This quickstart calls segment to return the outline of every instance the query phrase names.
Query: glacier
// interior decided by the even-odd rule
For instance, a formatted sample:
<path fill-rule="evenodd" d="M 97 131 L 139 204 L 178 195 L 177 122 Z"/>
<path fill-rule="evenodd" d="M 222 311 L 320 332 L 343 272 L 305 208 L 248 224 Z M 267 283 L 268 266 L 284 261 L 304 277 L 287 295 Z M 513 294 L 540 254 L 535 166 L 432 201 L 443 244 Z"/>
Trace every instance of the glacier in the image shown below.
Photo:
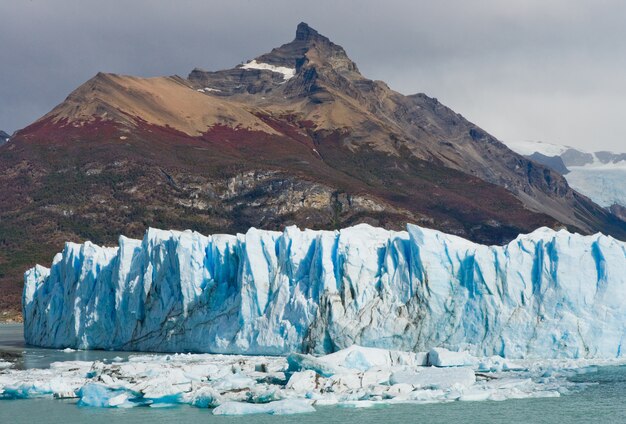
<path fill-rule="evenodd" d="M 622 161 L 617 163 L 601 164 L 597 164 L 582 166 L 571 166 L 567 168 L 571 171 L 566 176 L 568 183 L 574 189 L 588 196 L 599 205 L 605 207 L 609 207 L 616 204 L 626 207 L 626 161 Z"/>
<path fill-rule="evenodd" d="M 27 344 L 61 348 L 262 355 L 285 355 L 291 353 L 329 354 L 353 345 L 423 353 L 435 348 L 445 348 L 479 357 L 532 358 L 619 358 L 626 355 L 621 347 L 626 338 L 626 243 L 600 234 L 586 236 L 543 228 L 519 237 L 504 246 L 485 246 L 451 235 L 409 224 L 406 231 L 390 231 L 363 224 L 336 231 L 302 230 L 292 226 L 281 232 L 250 229 L 245 234 L 205 236 L 196 232 L 148 229 L 142 241 L 119 237 L 119 247 L 102 247 L 89 243 L 66 243 L 64 251 L 56 255 L 50 269 L 38 265 L 26 272 L 23 296 L 24 333 Z"/>

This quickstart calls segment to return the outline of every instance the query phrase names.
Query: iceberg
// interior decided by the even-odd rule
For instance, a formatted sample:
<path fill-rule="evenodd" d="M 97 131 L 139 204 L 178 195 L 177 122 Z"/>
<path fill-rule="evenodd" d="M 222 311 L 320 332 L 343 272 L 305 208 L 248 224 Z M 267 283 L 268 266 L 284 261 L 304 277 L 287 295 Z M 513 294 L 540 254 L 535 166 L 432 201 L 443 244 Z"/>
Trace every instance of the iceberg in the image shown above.
<path fill-rule="evenodd" d="M 438 367 L 472 366 L 476 364 L 477 359 L 466 352 L 452 352 L 446 349 L 440 348 L 432 348 L 428 354 L 428 364 Z"/>
<path fill-rule="evenodd" d="M 268 355 L 329 354 L 356 344 L 371 348 L 409 352 L 428 352 L 435 348 L 464 351 L 476 357 L 531 358 L 615 358 L 625 356 L 622 346 L 626 336 L 626 243 L 601 234 L 588 236 L 542 228 L 502 246 L 482 245 L 451 235 L 409 224 L 406 231 L 389 231 L 363 224 L 336 231 L 302 230 L 292 226 L 281 232 L 250 229 L 245 234 L 205 236 L 196 232 L 148 229 L 142 241 L 120 237 L 118 247 L 102 247 L 89 243 L 66 243 L 64 250 L 55 256 L 50 269 L 38 265 L 26 272 L 23 299 L 25 340 L 32 345 L 59 348 Z M 425 362 L 427 357 L 383 357 L 355 351 L 339 361 L 361 370 L 372 364 L 387 365 L 400 361 Z M 319 362 L 311 355 L 301 358 L 291 357 L 293 363 L 317 361 L 317 374 L 328 376 L 338 368 L 338 361 Z M 443 365 L 469 365 L 465 357 L 428 353 Z"/>

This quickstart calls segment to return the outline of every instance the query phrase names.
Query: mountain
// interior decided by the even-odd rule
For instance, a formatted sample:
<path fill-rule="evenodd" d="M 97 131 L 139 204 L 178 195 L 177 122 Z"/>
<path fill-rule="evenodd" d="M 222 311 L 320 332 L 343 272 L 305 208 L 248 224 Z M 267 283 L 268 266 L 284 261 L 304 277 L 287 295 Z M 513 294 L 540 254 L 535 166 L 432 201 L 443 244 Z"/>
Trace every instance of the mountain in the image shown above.
<path fill-rule="evenodd" d="M 354 344 L 406 351 L 423 351 L 442 346 L 455 350 L 464 349 L 478 356 L 498 355 L 515 358 L 613 358 L 623 356 L 626 283 L 626 243 L 600 234 L 589 236 L 542 228 L 502 246 L 479 245 L 464 239 L 409 224 L 406 231 L 394 232 L 363 224 L 338 231 L 314 231 L 288 227 L 282 232 L 251 229 L 245 234 L 204 236 L 194 232 L 148 230 L 142 241 L 120 237 L 118 248 L 68 243 L 49 269 L 38 266 L 27 272 L 24 295 L 25 337 L 29 344 L 57 348 L 262 354 L 280 355 L 295 352 L 330 353 Z"/>
<path fill-rule="evenodd" d="M 533 154 L 525 156 L 526 157 L 551 169 L 557 172 L 562 175 L 566 175 L 569 171 L 565 165 L 563 159 L 559 156 L 547 156 L 539 152 L 534 152 Z"/>
<path fill-rule="evenodd" d="M 566 146 L 562 146 L 540 142 L 515 142 L 507 144 L 514 150 L 537 162 L 556 170 L 566 177 L 567 181 L 574 189 L 587 196 L 601 206 L 608 208 L 617 216 L 626 222 L 626 153 L 615 153 L 606 151 L 588 152 Z"/>
<path fill-rule="evenodd" d="M 571 189 L 561 175 L 513 152 L 492 136 L 424 93 L 406 96 L 390 89 L 385 83 L 365 78 L 343 48 L 303 23 L 298 26 L 294 40 L 235 68 L 212 72 L 196 69 L 187 77 L 142 78 L 100 73 L 76 89 L 60 105 L 13 137 L 12 142 L 0 147 L 0 196 L 8 201 L 0 203 L 0 289 L 7 294 L 0 308 L 17 307 L 21 272 L 33 263 L 46 260 L 68 240 L 113 244 L 120 233 L 139 238 L 149 226 L 182 229 L 189 228 L 206 233 L 247 231 L 249 227 L 281 229 L 290 224 L 319 229 L 332 229 L 363 223 L 399 230 L 410 222 L 456 234 L 478 242 L 501 244 L 541 226 L 568 229 L 586 234 L 599 231 L 626 239 L 626 223 Z"/>
<path fill-rule="evenodd" d="M 1 130 L 0 131 L 0 146 L 2 146 L 4 144 L 9 141 L 10 135 L 5 132 Z"/>

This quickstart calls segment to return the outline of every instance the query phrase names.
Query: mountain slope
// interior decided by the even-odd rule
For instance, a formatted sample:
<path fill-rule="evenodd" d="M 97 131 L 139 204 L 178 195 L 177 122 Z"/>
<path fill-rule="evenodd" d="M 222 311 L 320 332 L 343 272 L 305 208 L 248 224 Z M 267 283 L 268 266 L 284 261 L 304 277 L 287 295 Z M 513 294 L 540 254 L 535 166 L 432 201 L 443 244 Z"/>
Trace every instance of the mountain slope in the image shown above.
<path fill-rule="evenodd" d="M 193 71 L 188 78 L 198 89 L 209 88 L 207 95 L 233 98 L 266 107 L 284 110 L 285 104 L 321 129 L 349 128 L 344 143 L 353 148 L 364 145 L 377 151 L 401 157 L 405 154 L 463 172 L 508 189 L 530 210 L 547 214 L 559 221 L 585 231 L 591 231 L 603 226 L 598 220 L 611 221 L 605 213 L 573 193 L 560 175 L 519 157 L 489 134 L 433 99 L 423 94 L 404 96 L 390 89 L 382 82 L 364 78 L 342 48 L 304 24 L 300 24 L 293 41 L 257 58 L 252 62 L 287 68 L 293 67 L 294 76 L 289 78 L 264 69 L 254 70 L 264 78 L 251 76 L 246 64 L 232 70 L 213 72 Z"/>
<path fill-rule="evenodd" d="M 412 222 L 486 243 L 502 243 L 540 226 L 564 227 L 584 233 L 600 231 L 625 239 L 626 227 L 611 214 L 569 188 L 561 175 L 516 154 L 483 130 L 426 95 L 402 96 L 382 82 L 365 79 L 343 49 L 303 23 L 298 26 L 294 40 L 234 69 L 212 72 L 195 69 L 188 77 L 139 78 L 101 73 L 78 88 L 60 105 L 18 134 L 0 150 L 0 195 L 8 201 L 0 203 L 0 289 L 7 294 L 0 308 L 15 308 L 19 301 L 20 275 L 33 262 L 46 262 L 68 240 L 112 244 L 120 233 L 139 238 L 148 226 L 179 229 L 191 228 L 205 233 L 246 231 L 249 226 L 275 230 L 291 223 L 310 228 L 337 228 L 363 222 L 397 230 Z"/>

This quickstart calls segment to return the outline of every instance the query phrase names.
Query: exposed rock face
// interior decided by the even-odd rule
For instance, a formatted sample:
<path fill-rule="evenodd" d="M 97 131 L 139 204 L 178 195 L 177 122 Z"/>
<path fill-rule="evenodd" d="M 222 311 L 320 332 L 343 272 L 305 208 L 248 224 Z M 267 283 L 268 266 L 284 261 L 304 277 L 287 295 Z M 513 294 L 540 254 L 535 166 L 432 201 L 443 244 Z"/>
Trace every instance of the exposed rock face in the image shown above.
<path fill-rule="evenodd" d="M 605 151 L 599 151 L 595 152 L 595 156 L 599 159 L 601 163 L 606 164 L 612 163 L 614 164 L 619 162 L 626 161 L 626 153 L 616 153 Z"/>
<path fill-rule="evenodd" d="M 561 158 L 566 166 L 582 166 L 593 162 L 593 154 L 579 151 L 575 149 L 568 149 L 561 154 Z"/>
<path fill-rule="evenodd" d="M 392 229 L 404 228 L 407 221 L 438 229 L 484 243 L 503 243 L 541 226 L 565 227 L 585 234 L 599 231 L 626 238 L 626 227 L 622 221 L 569 188 L 562 175 L 512 152 L 488 133 L 424 93 L 407 97 L 390 89 L 384 82 L 365 79 L 343 49 L 305 24 L 299 24 L 294 40 L 233 69 L 213 72 L 194 70 L 187 79 L 179 77 L 140 78 L 100 73 L 72 93 L 65 101 L 32 125 L 20 131 L 0 152 L 0 197 L 7 200 L 0 205 L 0 288 L 9 294 L 0 300 L 0 308 L 18 305 L 20 275 L 31 262 L 47 260 L 66 240 L 91 240 L 98 243 L 113 243 L 120 233 L 139 238 L 148 226 L 198 230 L 205 233 L 245 231 L 249 226 L 278 230 L 291 223 L 310 228 L 339 228 L 363 222 Z"/>
<path fill-rule="evenodd" d="M 546 166 L 561 174 L 561 175 L 565 175 L 570 172 L 565 165 L 562 158 L 559 156 L 548 156 L 538 152 L 536 152 L 526 157 L 536 162 Z"/>

